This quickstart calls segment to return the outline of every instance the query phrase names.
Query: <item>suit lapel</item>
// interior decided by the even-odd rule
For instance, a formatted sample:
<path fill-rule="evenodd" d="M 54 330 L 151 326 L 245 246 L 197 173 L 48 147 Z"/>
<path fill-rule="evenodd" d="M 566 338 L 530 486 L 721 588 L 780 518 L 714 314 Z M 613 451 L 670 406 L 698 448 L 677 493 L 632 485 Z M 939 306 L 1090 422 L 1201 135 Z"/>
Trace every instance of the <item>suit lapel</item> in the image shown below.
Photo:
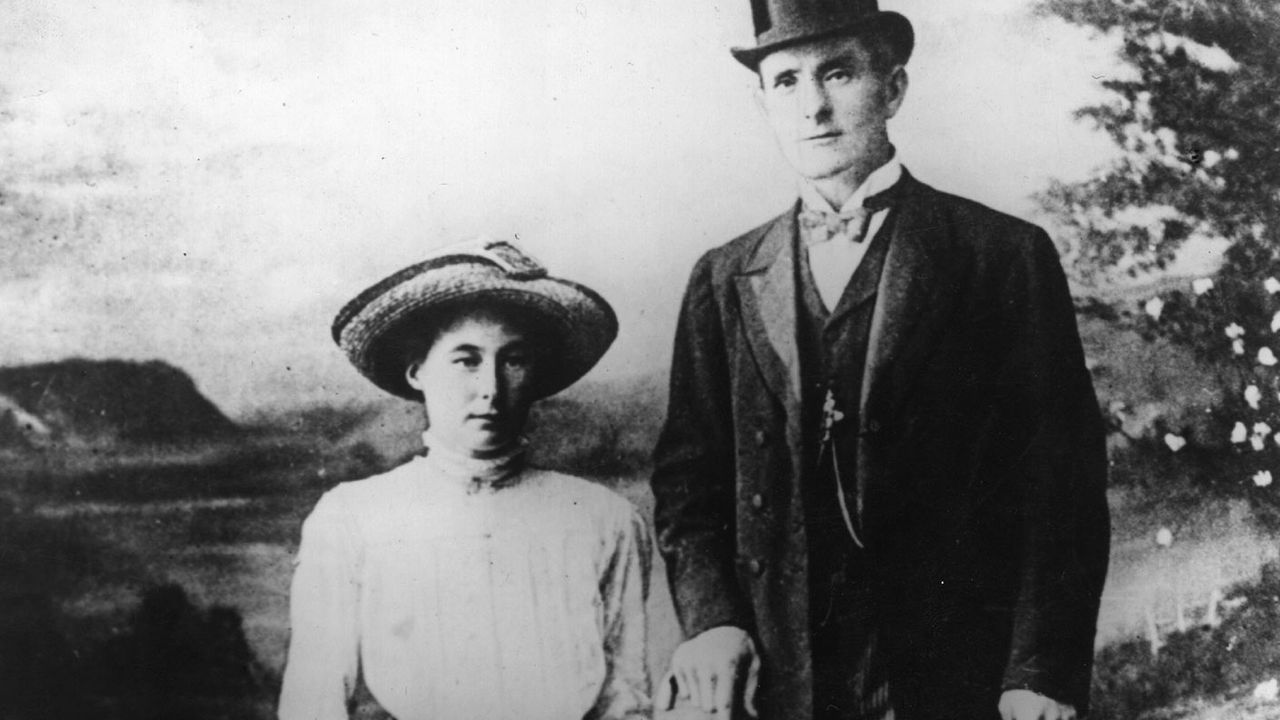
<path fill-rule="evenodd" d="M 863 423 L 876 419 L 870 415 L 876 407 L 877 394 L 885 384 L 881 382 L 891 370 L 896 370 L 896 377 L 903 380 L 913 374 L 907 364 L 924 359 L 905 351 L 918 334 L 927 330 L 930 318 L 941 314 L 939 300 L 943 287 L 940 264 L 946 238 L 936 222 L 930 221 L 931 209 L 924 192 L 927 188 L 908 176 L 904 181 L 908 183 L 897 206 L 892 238 L 881 276 L 868 338 L 867 360 L 862 380 L 860 416 Z"/>
<path fill-rule="evenodd" d="M 867 355 L 860 396 L 860 419 L 868 423 L 889 371 L 902 380 L 914 374 L 910 366 L 925 359 L 906 351 L 920 334 L 928 331 L 945 312 L 940 299 L 946 286 L 943 268 L 947 238 L 939 223 L 932 220 L 932 207 L 927 198 L 928 189 L 908 174 L 892 225 L 892 235 L 876 294 L 877 298 L 869 330 Z M 784 404 L 799 403 L 801 386 L 796 313 L 795 259 L 792 250 L 796 229 L 795 208 L 773 220 L 741 273 L 735 276 L 745 332 L 754 360 L 771 392 Z"/>
<path fill-rule="evenodd" d="M 755 361 L 772 393 L 784 404 L 798 404 L 800 400 L 800 366 L 796 334 L 796 295 L 794 254 L 792 248 L 796 230 L 796 214 L 794 208 L 772 222 L 743 271 L 735 277 L 746 335 Z"/>

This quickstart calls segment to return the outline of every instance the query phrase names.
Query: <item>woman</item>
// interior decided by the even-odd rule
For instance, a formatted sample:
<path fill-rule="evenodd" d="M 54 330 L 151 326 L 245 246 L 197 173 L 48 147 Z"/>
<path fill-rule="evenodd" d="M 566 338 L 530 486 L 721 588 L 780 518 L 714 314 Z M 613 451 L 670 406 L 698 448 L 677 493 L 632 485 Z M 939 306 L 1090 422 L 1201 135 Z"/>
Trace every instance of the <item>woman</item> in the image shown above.
<path fill-rule="evenodd" d="M 645 524 L 627 501 L 606 488 L 574 477 L 525 466 L 522 433 L 531 403 L 571 385 L 595 364 L 616 337 L 616 319 L 610 306 L 590 289 L 548 276 L 543 266 L 508 243 L 477 242 L 447 250 L 381 281 L 351 301 L 334 320 L 333 337 L 359 371 L 385 391 L 424 403 L 430 428 L 423 435 L 427 453 L 383 475 L 339 485 L 324 495 L 304 523 L 291 597 L 292 635 L 278 714 L 282 720 L 345 720 L 358 675 L 383 708 L 400 720 L 499 718 L 647 718 L 649 707 L 644 651 L 650 540 Z"/>

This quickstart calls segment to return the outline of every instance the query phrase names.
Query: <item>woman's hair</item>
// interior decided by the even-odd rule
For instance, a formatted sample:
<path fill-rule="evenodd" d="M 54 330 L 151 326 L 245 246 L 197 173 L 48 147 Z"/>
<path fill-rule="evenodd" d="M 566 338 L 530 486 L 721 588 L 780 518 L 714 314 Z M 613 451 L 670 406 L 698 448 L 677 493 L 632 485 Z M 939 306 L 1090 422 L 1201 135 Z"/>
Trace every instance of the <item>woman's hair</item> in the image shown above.
<path fill-rule="evenodd" d="M 492 299 L 470 299 L 450 305 L 441 306 L 403 323 L 404 329 L 395 340 L 402 371 L 423 361 L 441 334 L 469 316 L 482 316 L 495 318 L 512 327 L 520 330 L 533 354 L 533 365 L 535 381 L 540 375 L 539 369 L 556 358 L 560 334 L 552 329 L 544 316 L 525 307 Z"/>

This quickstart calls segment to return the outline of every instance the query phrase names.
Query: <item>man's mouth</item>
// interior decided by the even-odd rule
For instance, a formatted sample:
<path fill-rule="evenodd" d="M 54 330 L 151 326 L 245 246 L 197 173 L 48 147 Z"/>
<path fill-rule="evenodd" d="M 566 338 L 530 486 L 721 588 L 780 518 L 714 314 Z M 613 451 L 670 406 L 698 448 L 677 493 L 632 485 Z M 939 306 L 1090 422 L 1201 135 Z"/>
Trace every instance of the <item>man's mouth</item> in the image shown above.
<path fill-rule="evenodd" d="M 818 142 L 835 139 L 839 137 L 841 133 L 837 131 L 830 131 L 828 132 L 808 137 L 805 141 Z"/>

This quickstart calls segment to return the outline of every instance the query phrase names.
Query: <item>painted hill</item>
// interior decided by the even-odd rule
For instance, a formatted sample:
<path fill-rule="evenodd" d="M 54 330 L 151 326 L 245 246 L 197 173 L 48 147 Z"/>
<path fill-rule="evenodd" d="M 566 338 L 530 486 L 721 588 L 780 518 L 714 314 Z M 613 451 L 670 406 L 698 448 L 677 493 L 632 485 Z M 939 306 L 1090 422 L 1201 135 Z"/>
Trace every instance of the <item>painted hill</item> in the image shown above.
<path fill-rule="evenodd" d="M 186 372 L 162 362 L 95 361 L 72 359 L 57 362 L 0 368 L 0 447 L 44 446 L 57 444 L 100 445 L 118 442 L 169 442 L 228 436 L 236 431 L 236 426 L 211 402 L 201 394 Z"/>

